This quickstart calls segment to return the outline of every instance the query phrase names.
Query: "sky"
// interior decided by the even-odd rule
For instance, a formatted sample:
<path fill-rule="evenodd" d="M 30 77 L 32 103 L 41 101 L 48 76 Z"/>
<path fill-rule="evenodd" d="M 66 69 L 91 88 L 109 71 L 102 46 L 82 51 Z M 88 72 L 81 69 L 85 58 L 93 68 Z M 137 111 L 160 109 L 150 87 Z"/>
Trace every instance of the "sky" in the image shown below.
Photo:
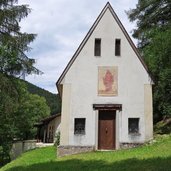
<path fill-rule="evenodd" d="M 26 77 L 26 80 L 40 87 L 53 93 L 57 93 L 56 82 L 69 61 L 75 52 L 81 42 L 107 2 L 107 0 L 31 0 L 18 0 L 19 4 L 28 4 L 32 10 L 28 17 L 22 20 L 20 24 L 22 32 L 32 33 L 36 33 L 37 35 L 36 39 L 30 45 L 32 49 L 27 53 L 27 57 L 36 59 L 35 67 L 42 71 L 45 74 L 39 75 L 32 74 Z M 130 36 L 131 36 L 131 32 L 135 27 L 135 23 L 130 23 L 125 11 L 136 7 L 137 0 L 109 0 L 110 3 Z M 135 44 L 136 44 L 136 40 L 133 40 Z"/>

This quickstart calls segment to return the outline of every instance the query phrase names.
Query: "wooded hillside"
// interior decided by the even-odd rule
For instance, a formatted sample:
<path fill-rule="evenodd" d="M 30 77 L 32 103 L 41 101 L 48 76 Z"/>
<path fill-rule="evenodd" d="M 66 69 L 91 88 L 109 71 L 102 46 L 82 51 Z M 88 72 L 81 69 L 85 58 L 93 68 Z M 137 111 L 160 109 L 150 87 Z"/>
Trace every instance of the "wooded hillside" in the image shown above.
<path fill-rule="evenodd" d="M 36 95 L 42 96 L 46 99 L 47 103 L 47 104 L 50 108 L 51 112 L 51 115 L 56 114 L 61 112 L 61 102 L 60 98 L 58 94 L 54 94 L 46 90 L 36 86 L 37 85 L 34 85 L 26 81 L 21 80 L 24 82 L 25 82 L 26 85 L 29 92 L 33 94 L 38 94 Z"/>

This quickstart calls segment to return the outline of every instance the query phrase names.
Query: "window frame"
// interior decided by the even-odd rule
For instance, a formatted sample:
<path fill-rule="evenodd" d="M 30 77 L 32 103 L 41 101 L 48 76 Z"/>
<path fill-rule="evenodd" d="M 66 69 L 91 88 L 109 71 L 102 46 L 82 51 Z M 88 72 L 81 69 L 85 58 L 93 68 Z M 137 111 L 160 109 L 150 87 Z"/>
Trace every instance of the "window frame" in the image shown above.
<path fill-rule="evenodd" d="M 95 38 L 94 43 L 94 56 L 99 57 L 101 56 L 101 38 Z M 98 41 L 99 41 L 99 42 L 98 43 Z"/>
<path fill-rule="evenodd" d="M 139 128 L 140 122 L 140 118 L 136 117 L 137 118 L 128 118 L 128 134 L 131 135 L 140 135 L 140 126 Z M 133 124 L 137 124 L 136 125 L 135 127 L 137 128 L 131 128 L 132 123 Z M 132 131 L 130 130 L 133 129 Z M 136 129 L 138 130 L 135 130 Z"/>
<path fill-rule="evenodd" d="M 85 135 L 86 133 L 85 134 L 86 124 L 86 118 L 74 118 L 74 135 Z M 78 128 L 78 124 L 80 124 L 79 122 L 83 122 L 81 124 L 83 124 L 83 130 L 79 131 Z"/>
<path fill-rule="evenodd" d="M 121 56 L 121 39 L 117 38 L 116 40 L 115 38 L 115 56 Z"/>

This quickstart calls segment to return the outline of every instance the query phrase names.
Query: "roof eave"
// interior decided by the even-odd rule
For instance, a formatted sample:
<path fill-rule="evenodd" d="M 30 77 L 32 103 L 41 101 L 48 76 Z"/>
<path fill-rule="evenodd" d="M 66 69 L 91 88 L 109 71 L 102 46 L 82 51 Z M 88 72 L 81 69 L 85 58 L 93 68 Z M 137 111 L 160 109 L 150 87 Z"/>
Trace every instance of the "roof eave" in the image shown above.
<path fill-rule="evenodd" d="M 146 65 L 141 56 L 138 50 L 130 37 L 124 27 L 117 15 L 114 11 L 112 7 L 108 1 L 107 3 L 97 18 L 92 26 L 89 30 L 87 34 L 83 40 L 74 54 L 67 65 L 57 81 L 56 84 L 58 92 L 59 92 L 59 86 L 61 83 L 66 74 L 75 60 L 86 43 L 96 27 L 99 22 L 103 16 L 107 9 L 109 9 L 111 13 L 115 19 L 117 23 L 127 39 L 137 56 L 145 69 L 150 77 L 153 83 L 154 83 L 153 78 L 150 73 L 147 66 Z"/>
<path fill-rule="evenodd" d="M 92 26 L 89 30 L 87 34 L 81 43 L 72 57 L 67 65 L 59 78 L 56 83 L 56 84 L 58 88 L 59 83 L 60 85 L 67 72 L 71 66 L 74 61 L 75 61 L 76 57 L 77 57 L 84 46 L 85 44 L 88 40 L 91 35 L 99 22 L 103 16 L 105 12 L 108 8 L 108 7 L 110 4 L 108 1 L 107 3 L 104 8 L 103 8 L 101 12 L 95 21 Z"/>

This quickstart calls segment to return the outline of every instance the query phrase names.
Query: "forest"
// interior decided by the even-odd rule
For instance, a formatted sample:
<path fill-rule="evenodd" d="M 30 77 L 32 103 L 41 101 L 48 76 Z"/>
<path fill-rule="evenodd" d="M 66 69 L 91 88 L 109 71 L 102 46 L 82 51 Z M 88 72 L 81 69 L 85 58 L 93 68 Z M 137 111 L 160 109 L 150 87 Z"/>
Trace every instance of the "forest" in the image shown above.
<path fill-rule="evenodd" d="M 23 80 L 20 81 L 23 81 L 26 85 L 27 89 L 29 93 L 34 94 L 36 94 L 45 98 L 48 106 L 50 107 L 50 113 L 51 115 L 56 114 L 61 112 L 61 99 L 59 95 L 60 94 L 54 94 L 46 90 L 36 86 L 37 85 L 35 85 Z"/>
<path fill-rule="evenodd" d="M 27 17 L 31 10 L 27 5 L 19 5 L 16 0 L 4 0 L 0 2 L 0 167 L 10 161 L 10 151 L 14 140 L 25 140 L 34 138 L 36 130 L 33 126 L 34 124 L 43 118 L 49 116 L 51 113 L 50 109 L 52 109 L 52 114 L 59 111 L 60 106 L 58 109 L 53 107 L 54 105 L 50 102 L 54 97 L 54 100 L 58 101 L 56 95 L 51 95 L 46 92 L 40 92 L 41 96 L 29 92 L 31 88 L 31 84 L 27 83 L 27 84 L 20 80 L 23 74 L 27 75 L 32 74 L 42 74 L 42 71 L 35 67 L 34 68 L 35 60 L 29 57 L 25 54 L 30 51 L 31 47 L 29 46 L 31 42 L 33 42 L 37 35 L 33 33 L 26 33 L 21 32 L 19 23 L 23 19 Z M 47 103 L 51 104 L 49 107 Z M 43 97 L 43 94 L 47 98 Z"/>
<path fill-rule="evenodd" d="M 153 78 L 154 83 L 153 90 L 153 109 L 154 109 L 153 113 L 154 123 L 156 123 L 161 120 L 167 118 L 171 118 L 171 47 L 171 0 L 138 0 L 138 2 L 135 9 L 130 9 L 127 13 L 128 17 L 131 22 L 136 22 L 136 29 L 133 30 L 133 37 L 138 40 L 138 48 L 149 70 L 149 72 Z"/>

